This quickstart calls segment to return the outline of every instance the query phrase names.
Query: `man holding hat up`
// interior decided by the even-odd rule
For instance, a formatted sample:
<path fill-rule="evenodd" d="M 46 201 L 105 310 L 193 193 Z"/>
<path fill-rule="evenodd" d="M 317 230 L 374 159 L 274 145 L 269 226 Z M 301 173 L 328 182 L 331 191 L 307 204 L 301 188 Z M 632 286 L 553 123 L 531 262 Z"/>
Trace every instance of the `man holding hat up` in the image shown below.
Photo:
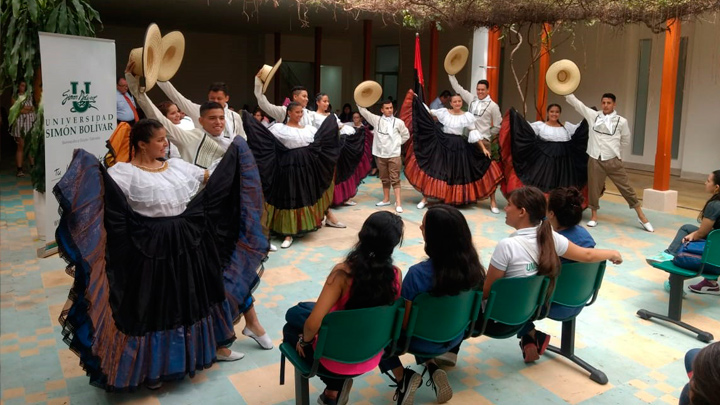
<path fill-rule="evenodd" d="M 636 210 L 639 222 L 646 231 L 653 233 L 654 229 L 642 210 L 641 205 L 634 190 L 630 185 L 622 160 L 621 148 L 630 143 L 630 130 L 626 119 L 618 115 L 615 110 L 616 98 L 613 93 L 604 93 L 601 99 L 602 112 L 599 112 L 588 107 L 572 94 L 565 95 L 566 100 L 589 124 L 589 137 L 587 151 L 589 157 L 588 164 L 588 182 L 589 206 L 592 212 L 591 219 L 587 224 L 590 228 L 597 226 L 597 211 L 599 207 L 599 200 L 603 190 L 606 177 L 610 178 L 616 186 L 631 208 Z"/>

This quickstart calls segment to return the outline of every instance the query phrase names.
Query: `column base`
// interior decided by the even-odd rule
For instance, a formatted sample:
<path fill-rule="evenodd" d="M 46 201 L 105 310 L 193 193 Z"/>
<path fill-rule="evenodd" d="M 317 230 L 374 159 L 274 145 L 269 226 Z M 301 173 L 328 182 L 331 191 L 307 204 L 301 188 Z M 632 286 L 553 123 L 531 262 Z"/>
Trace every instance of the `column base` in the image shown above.
<path fill-rule="evenodd" d="M 677 209 L 678 192 L 674 190 L 661 191 L 649 188 L 644 190 L 643 195 L 643 207 L 663 212 L 671 212 Z"/>

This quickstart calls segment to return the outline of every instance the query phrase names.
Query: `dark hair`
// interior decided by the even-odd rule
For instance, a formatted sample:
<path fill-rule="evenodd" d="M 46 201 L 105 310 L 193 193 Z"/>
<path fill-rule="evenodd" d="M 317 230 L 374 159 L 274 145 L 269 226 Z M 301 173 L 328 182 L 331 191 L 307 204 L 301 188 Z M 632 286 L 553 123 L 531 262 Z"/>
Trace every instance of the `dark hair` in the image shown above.
<path fill-rule="evenodd" d="M 294 86 L 291 90 L 290 95 L 291 95 L 290 99 L 292 100 L 293 96 L 297 96 L 298 95 L 303 91 L 307 92 L 307 88 L 303 86 Z"/>
<path fill-rule="evenodd" d="M 366 219 L 358 235 L 359 241 L 347 255 L 345 262 L 350 271 L 352 282 L 350 289 L 350 297 L 344 309 L 355 309 L 392 304 L 399 295 L 399 287 L 392 257 L 394 248 L 402 242 L 404 224 L 401 217 L 386 211 L 380 211 L 372 214 Z"/>
<path fill-rule="evenodd" d="M 257 114 L 259 112 L 264 117 L 262 118 L 266 117 L 266 115 L 264 111 L 258 106 L 256 106 L 253 111 L 253 115 Z"/>
<path fill-rule="evenodd" d="M 716 342 L 707 346 L 698 352 L 692 364 L 692 375 L 690 383 L 690 397 L 692 405 L 716 405 L 719 397 L 720 399 L 720 366 L 720 342 Z"/>
<path fill-rule="evenodd" d="M 601 101 L 604 98 L 608 98 L 612 100 L 614 102 L 616 102 L 616 96 L 612 93 L 604 93 L 601 98 Z"/>
<path fill-rule="evenodd" d="M 480 262 L 478 254 L 472 242 L 472 236 L 467 221 L 463 215 L 457 208 L 443 204 L 430 206 L 425 216 L 424 225 L 425 252 L 432 262 L 434 277 L 433 287 L 431 293 L 437 296 L 456 295 L 463 291 L 478 287 L 484 283 L 485 275 L 485 270 Z"/>
<path fill-rule="evenodd" d="M 552 190 L 549 194 L 548 199 L 548 210 L 554 213 L 558 223 L 563 228 L 569 228 L 574 226 L 581 222 L 583 210 L 582 206 L 584 198 L 579 190 L 574 187 L 561 187 Z"/>
<path fill-rule="evenodd" d="M 342 108 L 342 112 L 345 112 L 345 108 L 350 109 L 350 113 L 352 113 L 352 107 L 349 103 L 345 103 Z"/>
<path fill-rule="evenodd" d="M 450 97 L 453 95 L 450 91 L 446 90 L 443 90 L 439 97 L 441 98 Z"/>
<path fill-rule="evenodd" d="M 209 87 L 208 93 L 209 92 L 217 92 L 221 91 L 227 96 L 229 95 L 228 88 L 228 86 L 223 82 L 213 82 Z"/>
<path fill-rule="evenodd" d="M 135 151 L 139 149 L 139 142 L 150 142 L 156 130 L 163 128 L 163 125 L 158 121 L 154 119 L 141 119 L 133 125 L 130 134 L 130 150 L 128 162 L 131 161 Z"/>
<path fill-rule="evenodd" d="M 387 104 L 391 104 L 392 106 L 393 102 L 390 98 L 387 99 L 383 100 L 381 104 L 381 106 L 385 106 Z"/>
<path fill-rule="evenodd" d="M 168 111 L 171 106 L 176 105 L 175 103 L 169 100 L 167 100 L 161 102 L 157 104 L 157 108 L 159 109 L 163 116 L 167 116 Z"/>
<path fill-rule="evenodd" d="M 200 106 L 200 115 L 203 116 L 205 112 L 214 109 L 220 109 L 224 111 L 224 109 L 220 103 L 209 101 L 204 103 Z"/>
<path fill-rule="evenodd" d="M 537 232 L 537 241 L 539 249 L 537 275 L 549 276 L 550 280 L 550 287 L 548 290 L 548 298 L 550 297 L 554 288 L 556 276 L 558 276 L 561 263 L 555 249 L 555 245 L 552 228 L 548 220 L 544 220 L 547 210 L 547 201 L 542 191 L 535 187 L 527 186 L 514 190 L 507 199 L 518 208 L 525 209 L 529 217 L 530 223 L 534 226 L 539 226 Z"/>
<path fill-rule="evenodd" d="M 289 112 L 296 107 L 301 107 L 302 109 L 302 105 L 298 102 L 296 101 L 292 101 L 287 105 L 286 110 L 286 115 L 284 121 L 283 119 L 283 123 L 287 123 L 289 119 Z"/>
<path fill-rule="evenodd" d="M 485 85 L 488 90 L 489 88 L 489 84 L 488 80 L 482 79 L 477 82 L 476 87 L 481 84 Z"/>
<path fill-rule="evenodd" d="M 720 193 L 714 193 L 708 200 L 705 204 L 698 217 L 698 221 L 702 221 L 704 217 L 704 215 L 703 214 L 709 203 L 713 201 L 720 201 Z M 712 180 L 714 184 L 719 185 L 720 185 L 720 170 L 716 170 L 712 172 Z"/>
<path fill-rule="evenodd" d="M 553 103 L 547 106 L 546 113 L 550 113 L 549 112 L 552 107 L 558 107 L 559 110 L 562 114 L 562 108 L 559 104 Z"/>
<path fill-rule="evenodd" d="M 325 93 L 319 92 L 315 95 L 314 104 L 314 110 L 317 111 L 318 111 L 318 103 L 322 98 L 323 97 L 328 95 Z M 328 102 L 328 107 L 326 111 L 324 112 L 331 112 L 329 103 Z"/>

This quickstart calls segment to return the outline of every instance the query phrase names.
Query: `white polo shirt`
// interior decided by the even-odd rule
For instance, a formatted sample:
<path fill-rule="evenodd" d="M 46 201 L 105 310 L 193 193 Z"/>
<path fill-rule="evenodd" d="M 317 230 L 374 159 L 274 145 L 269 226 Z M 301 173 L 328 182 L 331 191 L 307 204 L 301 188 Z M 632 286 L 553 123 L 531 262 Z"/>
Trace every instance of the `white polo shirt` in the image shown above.
<path fill-rule="evenodd" d="M 501 240 L 497 245 L 491 258 L 490 264 L 499 270 L 505 272 L 504 278 L 511 278 L 528 277 L 537 274 L 537 261 L 533 256 L 538 257 L 537 232 L 538 227 L 531 227 L 517 230 L 507 238 Z M 553 236 L 555 244 L 555 249 L 558 256 L 565 254 L 569 246 L 569 242 L 567 238 L 553 231 Z M 534 251 L 530 252 L 534 247 Z"/>

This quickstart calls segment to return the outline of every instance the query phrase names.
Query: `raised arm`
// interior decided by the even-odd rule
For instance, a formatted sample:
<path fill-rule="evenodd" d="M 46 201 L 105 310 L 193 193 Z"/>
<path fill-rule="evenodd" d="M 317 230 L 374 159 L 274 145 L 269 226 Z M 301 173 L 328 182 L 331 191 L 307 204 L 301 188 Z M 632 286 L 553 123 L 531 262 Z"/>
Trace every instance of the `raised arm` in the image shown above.
<path fill-rule="evenodd" d="M 186 98 L 174 88 L 170 81 L 164 82 L 157 81 L 158 86 L 172 102 L 176 104 L 179 109 L 187 114 L 197 125 L 200 114 L 200 105 L 193 102 Z"/>
<path fill-rule="evenodd" d="M 458 82 L 455 75 L 449 75 L 449 80 L 452 87 L 455 92 L 460 95 L 465 103 L 469 105 L 473 101 L 474 97 L 471 93 L 463 88 Z"/>
<path fill-rule="evenodd" d="M 566 102 L 572 106 L 580 115 L 590 123 L 594 122 L 597 115 L 597 112 L 588 107 L 582 103 L 574 94 L 570 94 L 565 96 Z"/>
<path fill-rule="evenodd" d="M 273 118 L 278 122 L 283 123 L 285 119 L 286 113 L 286 107 L 282 106 L 276 106 L 270 103 L 267 98 L 262 91 L 262 83 L 256 75 L 255 79 L 254 92 L 258 102 L 258 105 L 265 113 Z"/>
<path fill-rule="evenodd" d="M 379 123 L 380 117 L 376 115 L 371 113 L 370 111 L 363 107 L 358 106 L 358 110 L 359 112 L 371 126 L 377 128 Z"/>

